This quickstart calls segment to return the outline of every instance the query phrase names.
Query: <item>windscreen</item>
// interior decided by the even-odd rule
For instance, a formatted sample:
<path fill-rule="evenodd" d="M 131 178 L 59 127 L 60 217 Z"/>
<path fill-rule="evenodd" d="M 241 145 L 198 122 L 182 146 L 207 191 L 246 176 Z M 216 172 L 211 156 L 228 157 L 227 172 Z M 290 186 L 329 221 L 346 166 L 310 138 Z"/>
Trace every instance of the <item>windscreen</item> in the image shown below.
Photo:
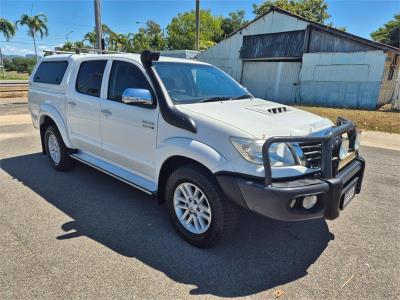
<path fill-rule="evenodd" d="M 159 75 L 171 98 L 175 104 L 183 104 L 201 102 L 205 102 L 209 100 L 233 100 L 239 98 L 251 98 L 252 96 L 242 87 L 238 83 L 214 66 L 189 63 L 155 62 L 154 64 L 157 72 Z"/>

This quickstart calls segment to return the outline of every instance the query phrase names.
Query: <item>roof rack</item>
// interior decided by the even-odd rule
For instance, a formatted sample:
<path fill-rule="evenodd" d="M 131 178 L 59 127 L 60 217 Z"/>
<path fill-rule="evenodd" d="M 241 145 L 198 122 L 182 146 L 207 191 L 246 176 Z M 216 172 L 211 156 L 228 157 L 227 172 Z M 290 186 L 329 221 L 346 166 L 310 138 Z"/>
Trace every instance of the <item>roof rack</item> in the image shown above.
<path fill-rule="evenodd" d="M 123 52 L 108 50 L 101 49 L 87 48 L 77 48 L 73 47 L 70 49 L 75 51 L 68 51 L 58 50 L 56 46 L 55 50 L 43 50 L 43 51 L 45 54 L 45 56 L 57 54 L 104 54 L 116 54 L 125 53 L 127 52 Z"/>

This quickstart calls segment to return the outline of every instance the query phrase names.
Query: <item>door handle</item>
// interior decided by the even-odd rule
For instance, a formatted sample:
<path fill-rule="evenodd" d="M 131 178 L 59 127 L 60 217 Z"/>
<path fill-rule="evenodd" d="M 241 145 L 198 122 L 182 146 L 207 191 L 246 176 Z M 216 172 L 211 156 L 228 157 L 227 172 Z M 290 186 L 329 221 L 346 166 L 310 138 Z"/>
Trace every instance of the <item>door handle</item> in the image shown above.
<path fill-rule="evenodd" d="M 101 113 L 107 117 L 111 115 L 112 115 L 111 111 L 110 111 L 106 109 L 102 109 L 101 112 Z"/>
<path fill-rule="evenodd" d="M 72 101 L 69 101 L 68 104 L 69 105 L 72 107 L 75 107 L 76 105 L 76 103 Z"/>

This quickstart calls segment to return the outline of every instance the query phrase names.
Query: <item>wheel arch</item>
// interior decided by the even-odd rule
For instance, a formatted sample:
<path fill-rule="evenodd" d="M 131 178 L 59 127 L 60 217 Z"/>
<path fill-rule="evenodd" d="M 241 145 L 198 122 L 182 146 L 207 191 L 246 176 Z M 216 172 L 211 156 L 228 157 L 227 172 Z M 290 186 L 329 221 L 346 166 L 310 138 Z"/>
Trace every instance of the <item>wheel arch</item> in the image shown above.
<path fill-rule="evenodd" d="M 193 165 L 204 170 L 205 171 L 211 175 L 209 176 L 214 176 L 210 169 L 203 164 L 191 158 L 184 156 L 179 155 L 175 155 L 170 157 L 165 161 L 161 167 L 160 172 L 158 178 L 158 188 L 157 195 L 160 203 L 163 203 L 165 201 L 164 197 L 165 189 L 165 185 L 168 178 L 171 173 L 175 170 L 183 166 L 188 165 Z"/>
<path fill-rule="evenodd" d="M 45 153 L 44 138 L 44 133 L 46 129 L 50 124 L 56 127 L 60 134 L 66 147 L 68 148 L 72 148 L 72 146 L 68 136 L 66 126 L 61 116 L 54 107 L 48 105 L 44 105 L 41 107 L 41 111 L 39 119 L 39 126 L 41 139 L 42 149 L 43 153 Z"/>
<path fill-rule="evenodd" d="M 160 145 L 159 150 L 160 157 L 165 158 L 159 163 L 158 174 L 158 190 L 157 194 L 160 202 L 164 202 L 165 183 L 169 175 L 175 170 L 183 165 L 192 164 L 204 170 L 212 176 L 217 172 L 222 170 L 231 171 L 231 168 L 227 160 L 219 152 L 207 145 L 199 141 L 186 138 L 172 138 L 165 141 Z"/>

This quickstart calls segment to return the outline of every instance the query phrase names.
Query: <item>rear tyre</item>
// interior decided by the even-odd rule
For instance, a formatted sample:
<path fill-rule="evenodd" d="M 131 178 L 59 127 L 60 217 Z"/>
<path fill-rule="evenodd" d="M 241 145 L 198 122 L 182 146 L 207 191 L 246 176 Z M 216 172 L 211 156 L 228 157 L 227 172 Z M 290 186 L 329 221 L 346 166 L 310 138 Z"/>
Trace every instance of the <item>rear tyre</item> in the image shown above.
<path fill-rule="evenodd" d="M 174 171 L 167 180 L 165 193 L 166 197 L 166 203 L 171 222 L 178 233 L 184 240 L 197 247 L 204 248 L 210 247 L 215 245 L 222 239 L 230 236 L 236 227 L 238 216 L 238 209 L 233 202 L 227 200 L 214 177 L 209 172 L 195 165 L 186 165 Z"/>
<path fill-rule="evenodd" d="M 65 145 L 58 130 L 54 126 L 50 126 L 46 129 L 44 138 L 46 154 L 48 155 L 51 164 L 56 170 L 60 171 L 64 171 L 70 169 L 73 165 L 73 161 L 69 156 Z"/>

